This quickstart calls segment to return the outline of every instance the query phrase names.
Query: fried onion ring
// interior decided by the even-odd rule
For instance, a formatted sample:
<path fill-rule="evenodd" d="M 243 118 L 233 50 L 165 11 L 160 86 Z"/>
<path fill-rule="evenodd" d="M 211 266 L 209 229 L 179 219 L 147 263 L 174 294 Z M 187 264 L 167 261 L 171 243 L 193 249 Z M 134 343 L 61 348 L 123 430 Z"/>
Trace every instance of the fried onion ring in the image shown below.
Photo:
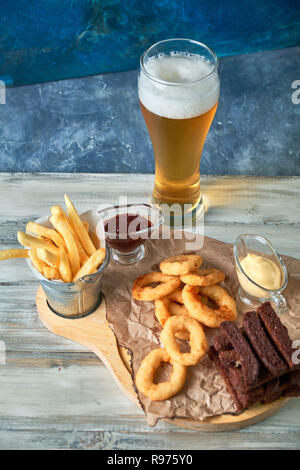
<path fill-rule="evenodd" d="M 176 315 L 188 315 L 188 312 L 186 308 L 183 304 L 182 295 L 182 288 L 178 288 L 169 295 L 155 301 L 155 314 L 161 326 L 164 327 L 165 323 L 171 316 Z M 187 340 L 189 339 L 189 334 L 186 330 L 181 332 L 177 332 L 176 337 L 180 339 Z"/>
<path fill-rule="evenodd" d="M 210 286 L 221 283 L 225 278 L 225 274 L 220 270 L 213 268 L 208 269 L 200 269 L 194 273 L 192 272 L 188 274 L 180 276 L 182 282 L 189 285 L 194 286 Z"/>
<path fill-rule="evenodd" d="M 186 367 L 172 360 L 166 350 L 162 348 L 159 348 L 151 351 L 143 360 L 137 372 L 135 381 L 136 383 L 137 389 L 150 399 L 154 401 L 162 401 L 175 395 L 180 391 L 184 384 L 186 377 Z M 156 384 L 154 383 L 155 373 L 163 361 L 171 364 L 173 368 L 169 381 Z"/>
<path fill-rule="evenodd" d="M 179 316 L 174 316 L 168 319 L 161 333 L 161 339 L 167 352 L 173 360 L 182 365 L 189 366 L 197 364 L 205 354 L 208 348 L 208 345 L 205 334 L 202 327 L 197 320 L 185 315 L 181 315 Z M 187 330 L 190 334 L 190 352 L 182 353 L 180 347 L 176 340 L 176 333 L 183 330 Z"/>
<path fill-rule="evenodd" d="M 174 315 L 188 315 L 188 312 L 186 308 L 183 303 L 182 294 L 182 286 L 170 294 L 169 295 L 155 301 L 155 314 L 161 326 L 164 327 L 166 321 Z M 183 340 L 189 340 L 190 335 L 188 331 L 184 330 L 176 333 L 176 337 Z M 204 296 L 201 296 L 203 302 L 206 306 L 208 302 L 208 298 Z"/>
<path fill-rule="evenodd" d="M 147 301 L 151 301 L 156 300 L 169 294 L 175 290 L 181 283 L 180 278 L 173 276 L 164 274 L 160 272 L 151 272 L 137 278 L 134 282 L 132 290 L 132 296 L 137 300 Z M 160 283 L 158 286 L 154 287 L 148 285 L 152 283 Z"/>
<path fill-rule="evenodd" d="M 234 299 L 222 287 L 217 285 L 205 287 L 200 287 L 185 285 L 182 292 L 183 301 L 189 313 L 189 315 L 208 327 L 213 328 L 218 328 L 223 321 L 235 321 L 237 315 L 237 311 Z M 203 303 L 200 295 L 204 295 L 211 299 L 216 303 L 218 307 L 217 309 L 213 309 Z"/>
<path fill-rule="evenodd" d="M 196 270 L 196 269 L 200 267 L 203 261 L 201 256 L 193 254 L 187 254 L 183 255 L 175 256 L 167 258 L 161 262 L 159 266 L 162 273 L 172 275 L 184 275 Z"/>

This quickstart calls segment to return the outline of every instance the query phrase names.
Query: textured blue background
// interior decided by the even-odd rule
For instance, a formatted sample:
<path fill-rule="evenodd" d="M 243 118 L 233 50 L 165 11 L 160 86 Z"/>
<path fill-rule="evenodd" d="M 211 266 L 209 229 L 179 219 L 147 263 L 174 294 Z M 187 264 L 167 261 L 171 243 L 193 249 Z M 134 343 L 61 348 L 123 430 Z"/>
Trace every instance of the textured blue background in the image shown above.
<path fill-rule="evenodd" d="M 0 171 L 96 172 L 152 173 L 154 169 L 154 158 L 151 144 L 138 102 L 137 91 L 137 70 L 12 88 L 7 90 L 7 105 L 0 105 Z M 221 58 L 221 97 L 218 109 L 206 141 L 201 166 L 201 172 L 211 174 L 290 175 L 300 175 L 300 155 L 299 138 L 300 106 L 292 103 L 291 97 L 293 90 L 290 86 L 295 79 L 300 79 L 300 48 L 290 48 L 277 51 L 269 51 Z"/>
<path fill-rule="evenodd" d="M 0 78 L 4 79 L 8 85 L 17 85 L 35 83 L 82 76 L 136 69 L 140 54 L 149 46 L 159 40 L 172 37 L 188 37 L 199 40 L 209 45 L 221 56 L 300 45 L 300 15 L 299 0 L 36 0 L 0 0 Z"/>
<path fill-rule="evenodd" d="M 300 47 L 300 32 L 300 0 L 294 0 L 76 0 L 0 0 L 0 78 L 4 78 L 8 86 L 5 106 L 0 104 L 0 171 L 51 172 L 100 172 L 153 173 L 154 161 L 151 143 L 140 110 L 137 95 L 137 70 L 139 56 L 146 47 L 159 40 L 175 36 L 195 38 L 209 44 L 221 57 L 221 97 L 218 109 L 206 142 L 201 163 L 201 173 L 214 174 L 285 175 L 300 175 L 299 119 L 300 105 L 292 104 L 292 82 L 300 79 Z"/>

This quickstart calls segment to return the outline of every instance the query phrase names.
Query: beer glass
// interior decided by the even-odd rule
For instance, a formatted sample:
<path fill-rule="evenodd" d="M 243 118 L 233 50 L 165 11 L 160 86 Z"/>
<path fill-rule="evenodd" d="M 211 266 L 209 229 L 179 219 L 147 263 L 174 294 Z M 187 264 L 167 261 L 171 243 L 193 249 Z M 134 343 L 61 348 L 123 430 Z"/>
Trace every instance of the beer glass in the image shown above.
<path fill-rule="evenodd" d="M 205 140 L 217 108 L 220 90 L 220 84 L 218 72 L 218 59 L 215 53 L 202 43 L 187 39 L 168 39 L 155 44 L 145 51 L 141 57 L 138 84 L 139 99 L 141 108 L 153 146 L 155 161 L 155 183 L 152 195 L 153 203 L 166 213 L 171 211 L 175 219 L 184 220 L 185 216 L 190 215 L 194 218 L 204 215 L 204 204 L 200 189 L 200 161 Z"/>

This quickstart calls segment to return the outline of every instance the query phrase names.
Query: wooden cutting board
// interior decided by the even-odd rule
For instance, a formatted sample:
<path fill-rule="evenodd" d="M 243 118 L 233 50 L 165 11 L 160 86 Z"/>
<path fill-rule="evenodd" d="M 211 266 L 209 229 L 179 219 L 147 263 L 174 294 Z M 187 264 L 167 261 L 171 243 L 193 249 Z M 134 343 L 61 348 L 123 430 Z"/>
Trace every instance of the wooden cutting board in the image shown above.
<path fill-rule="evenodd" d="M 39 287 L 36 297 L 36 304 L 40 319 L 47 329 L 55 334 L 74 341 L 86 347 L 97 355 L 108 369 L 119 388 L 125 395 L 139 407 L 141 406 L 134 390 L 130 369 L 130 357 L 126 349 L 118 347 L 115 336 L 108 324 L 106 320 L 106 303 L 104 299 L 96 311 L 92 314 L 83 318 L 77 319 L 65 319 L 53 313 L 48 307 L 43 289 Z M 243 428 L 249 426 L 265 419 L 273 414 L 290 400 L 289 398 L 283 398 L 271 404 L 266 405 L 256 404 L 242 414 L 237 416 L 229 415 L 222 415 L 208 418 L 202 422 L 184 418 L 166 419 L 165 421 L 184 428 L 201 431 L 209 432 L 226 431 Z"/>

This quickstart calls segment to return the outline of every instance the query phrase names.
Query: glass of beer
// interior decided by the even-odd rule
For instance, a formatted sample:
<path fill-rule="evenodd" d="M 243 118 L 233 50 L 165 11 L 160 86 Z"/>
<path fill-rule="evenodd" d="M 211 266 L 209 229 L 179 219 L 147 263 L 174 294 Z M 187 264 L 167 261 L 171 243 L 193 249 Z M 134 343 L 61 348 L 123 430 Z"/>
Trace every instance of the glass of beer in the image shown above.
<path fill-rule="evenodd" d="M 187 39 L 168 39 L 155 44 L 145 51 L 140 60 L 140 67 L 138 85 L 139 98 L 142 112 L 149 132 L 153 147 L 155 159 L 155 183 L 152 195 L 152 199 L 155 205 L 159 207 L 165 215 L 170 213 L 170 220 L 179 221 L 179 225 L 184 225 L 184 221 L 187 215 L 193 219 L 203 216 L 205 207 L 200 188 L 200 161 L 205 140 L 217 108 L 220 90 L 220 83 L 218 71 L 218 59 L 215 53 L 202 43 Z"/>

